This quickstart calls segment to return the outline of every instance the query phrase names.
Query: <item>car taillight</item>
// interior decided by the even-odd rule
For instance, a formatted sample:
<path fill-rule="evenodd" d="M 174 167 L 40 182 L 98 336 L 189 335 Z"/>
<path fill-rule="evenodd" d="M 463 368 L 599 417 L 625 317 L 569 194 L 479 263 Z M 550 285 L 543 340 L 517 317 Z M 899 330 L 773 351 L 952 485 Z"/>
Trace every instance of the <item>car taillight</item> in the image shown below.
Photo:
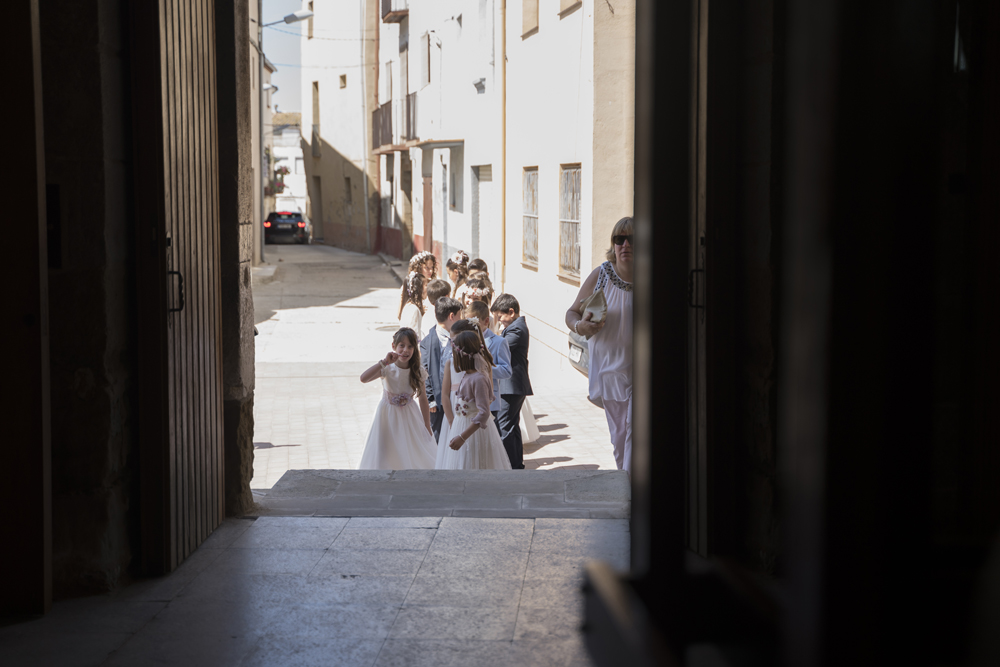
<path fill-rule="evenodd" d="M 297 223 L 299 228 L 304 228 L 306 225 L 307 224 L 303 221 L 300 221 Z"/>
<path fill-rule="evenodd" d="M 271 227 L 271 222 L 269 221 L 264 221 L 263 225 L 266 229 L 267 228 Z"/>

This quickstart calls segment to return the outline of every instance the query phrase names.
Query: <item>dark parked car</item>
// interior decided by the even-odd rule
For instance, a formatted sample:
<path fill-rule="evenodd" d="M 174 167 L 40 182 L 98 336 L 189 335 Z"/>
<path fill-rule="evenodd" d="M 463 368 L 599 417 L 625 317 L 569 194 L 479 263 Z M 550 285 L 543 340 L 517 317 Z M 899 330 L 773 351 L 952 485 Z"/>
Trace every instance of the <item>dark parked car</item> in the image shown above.
<path fill-rule="evenodd" d="M 305 215 L 299 212 L 274 212 L 270 213 L 264 223 L 264 229 L 265 243 L 271 243 L 278 239 L 288 239 L 303 244 L 311 243 L 313 234 L 311 223 Z"/>
<path fill-rule="evenodd" d="M 571 330 L 568 335 L 569 339 L 568 343 L 569 347 L 569 352 L 568 356 L 571 363 L 576 369 L 585 375 L 589 375 L 589 344 L 585 337 L 579 335 Z"/>

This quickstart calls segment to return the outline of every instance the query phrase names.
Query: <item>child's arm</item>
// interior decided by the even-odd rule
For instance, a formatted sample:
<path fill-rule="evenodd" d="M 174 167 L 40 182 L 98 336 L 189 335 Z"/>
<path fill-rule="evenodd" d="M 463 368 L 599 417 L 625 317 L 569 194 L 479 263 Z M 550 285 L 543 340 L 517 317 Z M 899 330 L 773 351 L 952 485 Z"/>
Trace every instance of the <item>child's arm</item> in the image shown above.
<path fill-rule="evenodd" d="M 384 366 L 395 362 L 398 356 L 395 352 L 390 351 L 383 360 L 381 360 L 367 369 L 361 374 L 360 379 L 362 383 L 367 383 L 381 377 L 381 373 Z"/>
<path fill-rule="evenodd" d="M 452 362 L 449 360 L 445 366 L 443 374 L 441 395 L 445 416 L 449 425 L 453 422 L 454 417 L 453 413 L 451 397 L 451 377 L 450 366 Z"/>
<path fill-rule="evenodd" d="M 430 421 L 430 417 L 429 404 L 425 393 L 421 391 L 418 391 L 419 402 L 427 431 L 433 438 L 433 432 Z"/>

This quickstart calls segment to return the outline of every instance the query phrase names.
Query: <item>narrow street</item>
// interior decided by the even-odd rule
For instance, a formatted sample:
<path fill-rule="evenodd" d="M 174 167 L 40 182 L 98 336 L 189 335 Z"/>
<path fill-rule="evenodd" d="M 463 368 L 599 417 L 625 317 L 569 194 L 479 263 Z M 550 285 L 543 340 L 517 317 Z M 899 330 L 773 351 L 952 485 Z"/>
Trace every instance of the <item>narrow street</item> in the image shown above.
<path fill-rule="evenodd" d="M 269 490 L 288 469 L 355 469 L 360 461 L 368 426 L 381 394 L 378 385 L 362 385 L 357 378 L 363 370 L 383 356 L 398 325 L 399 286 L 395 278 L 379 258 L 324 246 L 269 245 L 266 249 L 268 266 L 255 269 L 253 292 L 256 327 L 255 451 L 253 489 Z M 535 394 L 530 400 L 541 434 L 538 442 L 525 446 L 526 468 L 615 469 L 604 413 L 587 400 L 587 380 L 560 355 L 534 338 L 530 350 L 530 373 Z"/>

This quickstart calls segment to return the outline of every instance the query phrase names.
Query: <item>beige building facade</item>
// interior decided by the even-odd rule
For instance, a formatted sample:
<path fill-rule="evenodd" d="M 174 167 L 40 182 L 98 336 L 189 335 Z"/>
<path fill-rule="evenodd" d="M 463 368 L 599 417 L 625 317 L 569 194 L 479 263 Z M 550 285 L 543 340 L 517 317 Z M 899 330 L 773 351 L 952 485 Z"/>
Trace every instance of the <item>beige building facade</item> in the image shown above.
<path fill-rule="evenodd" d="M 375 251 L 379 198 L 378 186 L 379 164 L 372 150 L 370 111 L 377 101 L 377 58 L 379 19 L 379 0 L 359 0 L 343 3 L 308 1 L 302 4 L 315 15 L 305 22 L 301 44 L 302 136 L 303 161 L 308 192 L 307 212 L 314 225 L 314 236 L 331 245 L 361 252 Z"/>

